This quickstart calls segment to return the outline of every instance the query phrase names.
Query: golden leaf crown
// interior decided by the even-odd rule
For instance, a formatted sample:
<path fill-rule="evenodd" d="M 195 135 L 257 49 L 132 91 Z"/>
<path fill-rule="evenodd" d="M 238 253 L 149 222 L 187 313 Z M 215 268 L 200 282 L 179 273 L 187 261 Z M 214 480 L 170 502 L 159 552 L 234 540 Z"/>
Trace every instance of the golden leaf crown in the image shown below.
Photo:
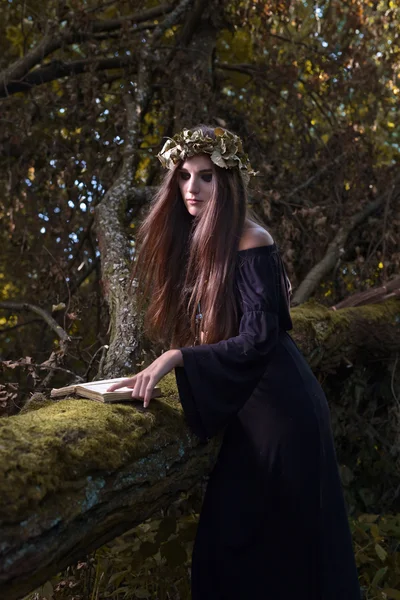
<path fill-rule="evenodd" d="M 243 150 L 241 139 L 236 135 L 222 128 L 218 127 L 214 129 L 215 138 L 205 135 L 202 130 L 198 129 L 193 130 L 189 129 L 184 129 L 179 133 L 172 137 L 167 139 L 162 149 L 157 156 L 163 166 L 168 169 L 172 170 L 177 163 L 198 154 L 209 154 L 212 162 L 218 166 L 226 169 L 238 167 L 243 176 L 248 179 L 250 175 L 258 174 L 252 169 L 248 156 Z"/>

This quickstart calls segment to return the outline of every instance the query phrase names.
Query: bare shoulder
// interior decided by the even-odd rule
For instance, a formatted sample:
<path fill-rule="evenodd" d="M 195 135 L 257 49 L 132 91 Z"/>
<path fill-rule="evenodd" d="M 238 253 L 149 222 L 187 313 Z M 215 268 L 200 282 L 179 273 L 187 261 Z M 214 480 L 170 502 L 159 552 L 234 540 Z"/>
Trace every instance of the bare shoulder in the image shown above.
<path fill-rule="evenodd" d="M 252 227 L 245 230 L 243 234 L 239 243 L 239 251 L 262 246 L 267 246 L 271 245 L 275 242 L 272 237 L 266 230 L 261 227 Z"/>

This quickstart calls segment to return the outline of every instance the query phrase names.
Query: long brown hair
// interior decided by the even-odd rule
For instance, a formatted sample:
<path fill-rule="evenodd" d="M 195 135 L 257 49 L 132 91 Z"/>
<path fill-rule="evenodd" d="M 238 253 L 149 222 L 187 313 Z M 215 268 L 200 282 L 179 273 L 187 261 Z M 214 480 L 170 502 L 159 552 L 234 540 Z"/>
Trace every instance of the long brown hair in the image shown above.
<path fill-rule="evenodd" d="M 133 267 L 132 278 L 138 297 L 139 308 L 147 307 L 144 324 L 146 336 L 175 348 L 193 344 L 196 331 L 196 314 L 199 301 L 203 317 L 202 324 L 206 343 L 213 343 L 236 335 L 238 326 L 237 303 L 234 286 L 234 277 L 239 241 L 245 225 L 247 197 L 246 185 L 238 168 L 226 169 L 214 165 L 213 187 L 210 199 L 206 203 L 199 218 L 189 214 L 184 204 L 178 183 L 180 163 L 173 170 L 167 172 L 152 202 L 147 216 L 140 226 L 136 240 L 137 256 Z M 192 129 L 201 129 L 204 134 L 215 137 L 214 128 L 201 125 Z"/>

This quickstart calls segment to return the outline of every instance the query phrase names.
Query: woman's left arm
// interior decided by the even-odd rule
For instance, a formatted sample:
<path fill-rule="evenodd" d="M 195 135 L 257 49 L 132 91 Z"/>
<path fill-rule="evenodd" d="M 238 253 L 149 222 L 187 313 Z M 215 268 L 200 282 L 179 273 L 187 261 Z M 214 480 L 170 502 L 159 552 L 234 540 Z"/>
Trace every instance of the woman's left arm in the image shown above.
<path fill-rule="evenodd" d="M 143 406 L 147 408 L 151 400 L 154 388 L 162 378 L 176 367 L 183 366 L 183 358 L 181 350 L 177 349 L 173 349 L 167 351 L 161 355 L 146 368 L 134 376 L 126 379 L 109 387 L 107 391 L 111 392 L 123 387 L 128 387 L 132 388 L 132 397 L 139 399 L 143 398 L 144 401 Z"/>

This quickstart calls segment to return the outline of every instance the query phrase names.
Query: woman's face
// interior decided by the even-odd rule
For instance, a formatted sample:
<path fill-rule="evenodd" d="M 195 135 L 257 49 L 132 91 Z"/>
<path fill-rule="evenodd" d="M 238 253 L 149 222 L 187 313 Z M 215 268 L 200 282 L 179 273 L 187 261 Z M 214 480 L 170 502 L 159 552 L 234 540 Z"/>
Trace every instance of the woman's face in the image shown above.
<path fill-rule="evenodd" d="M 213 188 L 213 183 L 214 171 L 213 164 L 208 155 L 200 154 L 187 159 L 185 161 L 179 169 L 178 176 L 179 187 L 181 192 L 184 203 L 189 213 L 193 216 L 200 214 L 204 207 L 206 202 L 208 202 L 211 196 Z"/>

